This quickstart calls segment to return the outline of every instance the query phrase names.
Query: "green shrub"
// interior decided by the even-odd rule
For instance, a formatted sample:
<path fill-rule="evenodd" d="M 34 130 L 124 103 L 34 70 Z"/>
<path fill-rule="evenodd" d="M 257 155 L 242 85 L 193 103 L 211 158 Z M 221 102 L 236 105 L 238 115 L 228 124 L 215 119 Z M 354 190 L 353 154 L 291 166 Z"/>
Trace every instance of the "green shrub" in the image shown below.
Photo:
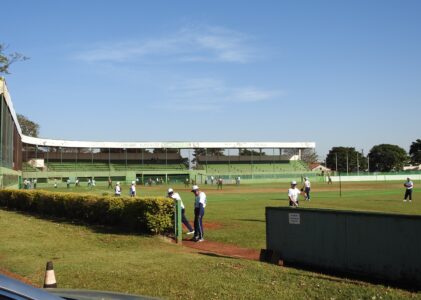
<path fill-rule="evenodd" d="M 173 227 L 173 201 L 166 198 L 154 198 L 150 197 L 144 198 L 137 197 L 133 198 L 125 197 L 97 196 L 86 194 L 65 193 L 41 191 L 32 191 L 10 190 L 0 190 L 0 206 L 15 210 L 32 212 L 40 215 L 80 220 L 92 224 L 99 224 L 123 227 L 128 230 L 132 230 L 145 233 L 160 234 L 170 231 Z"/>

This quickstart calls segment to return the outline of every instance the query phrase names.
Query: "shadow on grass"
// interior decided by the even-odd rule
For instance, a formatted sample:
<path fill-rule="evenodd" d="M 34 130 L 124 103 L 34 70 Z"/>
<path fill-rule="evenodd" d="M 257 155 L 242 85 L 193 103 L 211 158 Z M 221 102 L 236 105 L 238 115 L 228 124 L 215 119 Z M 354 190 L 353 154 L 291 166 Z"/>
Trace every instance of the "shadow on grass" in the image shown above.
<path fill-rule="evenodd" d="M 409 292 L 421 292 L 421 286 L 417 286 L 405 280 L 395 281 L 381 279 L 372 277 L 368 275 L 363 274 L 343 272 L 335 270 L 317 267 L 310 266 L 303 264 L 293 263 L 289 263 L 284 261 L 284 267 L 305 271 L 311 272 L 314 274 L 309 274 L 289 273 L 290 276 L 302 277 L 315 278 L 325 280 L 332 282 L 336 282 L 340 283 L 346 281 L 353 284 L 362 286 L 368 284 L 368 283 L 382 285 L 386 287 L 390 287 L 403 289 Z"/>
<path fill-rule="evenodd" d="M 78 226 L 84 227 L 90 229 L 92 232 L 102 234 L 130 235 L 142 236 L 146 237 L 150 237 L 154 236 L 154 235 L 134 230 L 126 228 L 122 226 L 114 226 L 90 223 L 81 221 L 82 220 L 56 217 L 43 215 L 31 212 L 15 210 L 13 209 L 9 209 L 4 207 L 0 207 L 0 209 L 5 211 L 17 213 L 22 215 L 27 216 L 33 217 L 40 220 L 43 220 L 58 224 L 62 224 Z"/>
<path fill-rule="evenodd" d="M 211 257 L 220 258 L 234 259 L 238 259 L 240 258 L 230 256 L 222 255 L 214 253 L 204 252 L 198 252 L 198 254 Z"/>
<path fill-rule="evenodd" d="M 254 219 L 235 219 L 233 220 L 239 221 L 254 222 L 260 222 L 264 223 L 265 221 L 266 220 Z"/>

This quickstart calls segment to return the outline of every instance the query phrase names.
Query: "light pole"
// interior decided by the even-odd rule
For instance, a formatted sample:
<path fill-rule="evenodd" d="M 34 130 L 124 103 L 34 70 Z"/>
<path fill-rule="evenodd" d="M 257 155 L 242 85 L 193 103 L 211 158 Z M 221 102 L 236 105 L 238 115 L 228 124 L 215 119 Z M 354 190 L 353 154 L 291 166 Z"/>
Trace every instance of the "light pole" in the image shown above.
<path fill-rule="evenodd" d="M 359 154 L 357 151 L 357 174 L 359 177 Z"/>
<path fill-rule="evenodd" d="M 368 169 L 368 173 L 370 173 L 370 158 L 368 154 L 367 156 Z"/>
<path fill-rule="evenodd" d="M 336 169 L 335 169 L 337 173 L 338 171 L 338 160 L 337 153 L 335 153 L 336 161 Z"/>
<path fill-rule="evenodd" d="M 349 175 L 349 163 L 348 154 L 348 150 L 346 153 L 346 165 L 347 175 Z"/>

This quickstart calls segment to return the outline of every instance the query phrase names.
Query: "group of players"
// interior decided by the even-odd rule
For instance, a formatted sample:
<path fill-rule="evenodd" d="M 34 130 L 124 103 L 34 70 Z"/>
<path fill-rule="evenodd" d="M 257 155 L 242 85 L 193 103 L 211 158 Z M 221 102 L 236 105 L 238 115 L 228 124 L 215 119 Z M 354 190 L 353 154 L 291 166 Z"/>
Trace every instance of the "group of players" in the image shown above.
<path fill-rule="evenodd" d="M 180 202 L 182 219 L 182 222 L 188 230 L 187 234 L 190 235 L 194 234 L 193 241 L 198 242 L 204 242 L 203 218 L 207 201 L 206 194 L 199 189 L 199 186 L 193 185 L 191 192 L 194 193 L 195 200 L 194 207 L 194 228 L 192 227 L 185 214 L 185 207 L 180 195 L 171 188 L 168 189 L 167 193 L 168 197 Z M 304 192 L 305 201 L 311 201 L 311 183 L 308 177 L 305 177 L 303 185 L 301 189 L 298 189 L 296 180 L 291 182 L 291 186 L 288 191 L 289 206 L 294 207 L 298 207 L 299 203 L 299 195 Z M 412 192 L 414 184 L 408 177 L 407 180 L 404 184 L 405 189 L 404 202 L 408 201 L 412 202 Z M 130 195 L 135 198 L 136 195 L 136 184 L 133 180 L 130 187 Z M 121 196 L 121 189 L 119 181 L 115 188 L 115 196 Z"/>
<path fill-rule="evenodd" d="M 298 182 L 294 181 L 291 182 L 291 186 L 288 191 L 289 202 L 289 206 L 294 207 L 298 207 L 299 201 L 299 195 L 303 192 L 304 192 L 306 201 L 310 201 L 310 196 L 311 184 L 307 176 L 305 179 L 303 187 L 300 189 L 297 188 L 297 183 Z M 407 178 L 407 180 L 404 184 L 405 189 L 404 202 L 408 202 L 406 201 L 412 202 L 412 194 L 414 185 L 410 178 Z"/>

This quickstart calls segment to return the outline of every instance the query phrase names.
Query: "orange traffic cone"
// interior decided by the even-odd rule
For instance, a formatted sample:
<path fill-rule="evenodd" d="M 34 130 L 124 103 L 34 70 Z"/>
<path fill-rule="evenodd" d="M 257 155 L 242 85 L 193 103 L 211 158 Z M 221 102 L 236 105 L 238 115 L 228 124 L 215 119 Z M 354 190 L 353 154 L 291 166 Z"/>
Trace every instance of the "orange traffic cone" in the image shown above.
<path fill-rule="evenodd" d="M 44 284 L 44 288 L 57 288 L 57 285 L 54 271 L 53 267 L 53 263 L 50 261 L 51 262 L 47 262 L 45 277 Z"/>

